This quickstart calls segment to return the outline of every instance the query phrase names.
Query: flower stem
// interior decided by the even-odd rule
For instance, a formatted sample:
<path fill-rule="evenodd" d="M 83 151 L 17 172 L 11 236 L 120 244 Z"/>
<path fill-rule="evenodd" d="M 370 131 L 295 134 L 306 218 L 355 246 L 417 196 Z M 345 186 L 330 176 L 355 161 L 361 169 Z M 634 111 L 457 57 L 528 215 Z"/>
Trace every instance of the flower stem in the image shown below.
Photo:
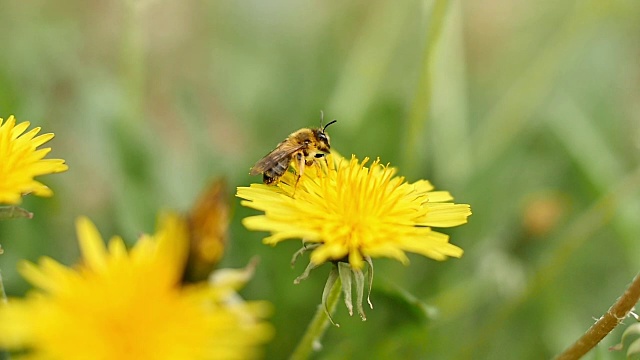
<path fill-rule="evenodd" d="M 314 345 L 318 344 L 322 338 L 330 322 L 329 315 L 325 310 L 323 304 L 319 304 L 316 312 L 304 335 L 289 359 L 292 360 L 307 360 L 314 349 Z M 328 297 L 326 305 L 330 314 L 333 314 L 339 299 L 342 286 L 339 277 L 334 284 Z"/>
<path fill-rule="evenodd" d="M 640 273 L 638 273 L 626 290 L 601 318 L 596 321 L 587 331 L 582 337 L 554 359 L 558 360 L 562 360 L 579 359 L 593 348 L 625 318 L 634 306 L 640 299 Z"/>
<path fill-rule="evenodd" d="M 1 270 L 0 273 L 0 303 L 3 304 L 7 303 L 7 298 L 3 283 Z"/>

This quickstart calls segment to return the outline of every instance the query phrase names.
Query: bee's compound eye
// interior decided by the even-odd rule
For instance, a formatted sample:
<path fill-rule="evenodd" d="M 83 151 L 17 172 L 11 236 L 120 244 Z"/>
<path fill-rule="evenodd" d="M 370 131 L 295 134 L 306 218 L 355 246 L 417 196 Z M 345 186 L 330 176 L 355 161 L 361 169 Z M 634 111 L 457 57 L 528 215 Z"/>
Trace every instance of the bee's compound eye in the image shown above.
<path fill-rule="evenodd" d="M 316 155 L 315 153 L 315 158 L 321 158 L 325 156 L 325 154 L 321 153 L 317 153 Z"/>
<path fill-rule="evenodd" d="M 325 142 L 328 142 L 328 140 L 325 134 L 323 133 L 319 133 L 318 135 L 318 139 Z"/>

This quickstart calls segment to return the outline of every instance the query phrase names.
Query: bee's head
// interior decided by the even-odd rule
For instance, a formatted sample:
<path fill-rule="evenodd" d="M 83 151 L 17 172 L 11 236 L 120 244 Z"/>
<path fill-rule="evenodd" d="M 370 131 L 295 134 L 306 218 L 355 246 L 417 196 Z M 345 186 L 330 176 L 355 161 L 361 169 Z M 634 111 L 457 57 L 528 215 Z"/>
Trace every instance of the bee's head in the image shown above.
<path fill-rule="evenodd" d="M 314 130 L 314 135 L 317 141 L 317 146 L 318 150 L 324 153 L 330 153 L 330 140 L 329 136 L 325 131 L 328 126 L 332 124 L 337 122 L 337 120 L 333 120 L 323 127 Z"/>

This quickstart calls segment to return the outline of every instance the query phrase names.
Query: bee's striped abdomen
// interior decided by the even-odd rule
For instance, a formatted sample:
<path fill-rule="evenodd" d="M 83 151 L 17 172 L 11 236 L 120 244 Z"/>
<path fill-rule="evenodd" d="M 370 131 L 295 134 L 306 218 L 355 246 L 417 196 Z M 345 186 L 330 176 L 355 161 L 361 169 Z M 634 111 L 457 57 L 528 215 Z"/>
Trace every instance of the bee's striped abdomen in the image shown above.
<path fill-rule="evenodd" d="M 263 182 L 268 185 L 273 183 L 283 176 L 287 170 L 289 166 L 290 162 L 290 158 L 285 158 L 276 164 L 273 168 L 266 170 L 263 174 Z"/>

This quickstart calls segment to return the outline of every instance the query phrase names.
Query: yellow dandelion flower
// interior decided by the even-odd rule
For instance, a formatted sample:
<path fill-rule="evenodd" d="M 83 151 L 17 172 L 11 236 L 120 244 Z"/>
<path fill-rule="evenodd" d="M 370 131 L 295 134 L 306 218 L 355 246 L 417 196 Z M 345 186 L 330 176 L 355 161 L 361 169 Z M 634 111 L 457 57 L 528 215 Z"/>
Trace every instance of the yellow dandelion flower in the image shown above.
<path fill-rule="evenodd" d="M 25 133 L 30 124 L 29 122 L 23 122 L 17 125 L 14 116 L 10 116 L 6 122 L 0 117 L 0 204 L 8 204 L 13 205 L 21 203 L 21 195 L 32 193 L 39 196 L 51 196 L 52 192 L 46 185 L 34 180 L 35 176 L 66 171 L 68 167 L 62 159 L 42 159 L 50 152 L 50 148 L 36 149 L 53 138 L 55 134 L 49 133 L 36 136 L 40 130 L 39 126 Z"/>
<path fill-rule="evenodd" d="M 433 187 L 428 181 L 422 180 L 408 184 L 404 178 L 395 176 L 396 169 L 387 165 L 381 165 L 379 159 L 367 167 L 368 157 L 361 162 L 353 156 L 350 161 L 331 154 L 327 160 L 328 167 L 323 171 L 306 171 L 295 189 L 290 185 L 295 183 L 295 175 L 288 171 L 277 186 L 258 184 L 238 188 L 237 196 L 243 199 L 242 205 L 263 211 L 265 214 L 244 218 L 243 223 L 248 229 L 272 232 L 271 236 L 264 239 L 266 244 L 275 244 L 286 239 L 299 238 L 307 242 L 319 244 L 311 254 L 311 262 L 318 265 L 328 261 L 346 261 L 355 269 L 363 268 L 363 259 L 369 257 L 388 257 L 397 259 L 406 264 L 408 260 L 405 251 L 414 252 L 440 261 L 450 257 L 461 257 L 462 249 L 450 243 L 447 235 L 434 231 L 430 227 L 450 227 L 464 224 L 471 213 L 469 205 L 451 203 L 452 197 L 447 191 L 433 191 Z"/>
<path fill-rule="evenodd" d="M 325 311 L 332 322 L 328 302 L 331 290 L 340 280 L 345 303 L 350 315 L 353 315 L 352 283 L 357 295 L 356 304 L 357 310 L 362 319 L 367 320 L 363 309 L 364 289 L 367 284 L 370 295 L 373 278 L 373 266 L 372 257 L 389 257 L 408 264 L 407 252 L 412 252 L 437 260 L 462 256 L 463 250 L 449 242 L 449 236 L 431 229 L 434 227 L 449 227 L 465 224 L 471 213 L 469 204 L 452 204 L 452 197 L 447 191 L 433 191 L 433 187 L 426 179 L 408 184 L 403 177 L 396 177 L 396 168 L 380 164 L 379 158 L 367 167 L 368 157 L 361 162 L 353 156 L 349 161 L 334 154 L 327 156 L 326 166 L 316 165 L 317 171 L 306 171 L 296 186 L 296 175 L 292 172 L 287 172 L 276 186 L 253 184 L 249 187 L 238 187 L 237 196 L 243 199 L 242 205 L 262 211 L 265 214 L 244 218 L 243 223 L 248 229 L 272 232 L 263 242 L 274 245 L 286 239 L 302 238 L 305 246 L 293 256 L 293 262 L 304 252 L 311 251 L 311 261 L 302 275 L 295 279 L 294 284 L 306 278 L 312 269 L 328 261 L 334 264 L 324 289 L 322 300 Z M 368 268 L 366 281 L 363 267 L 366 262 Z M 372 309 L 372 304 L 367 295 L 367 302 Z"/>
<path fill-rule="evenodd" d="M 269 339 L 271 328 L 262 321 L 268 307 L 266 303 L 230 301 L 236 290 L 232 286 L 203 283 L 183 287 L 179 285 L 188 251 L 187 226 L 178 216 L 172 215 L 161 219 L 158 232 L 153 236 L 143 236 L 131 250 L 127 251 L 121 238 L 113 237 L 106 248 L 94 225 L 86 218 L 78 219 L 77 230 L 83 261 L 77 268 L 68 268 L 49 258 L 42 259 L 38 265 L 27 262 L 21 264 L 20 273 L 37 288 L 24 299 L 10 299 L 7 305 L 0 307 L 0 347 L 11 349 L 26 349 L 28 358 L 47 359 L 243 359 L 259 356 L 259 345 Z"/>

